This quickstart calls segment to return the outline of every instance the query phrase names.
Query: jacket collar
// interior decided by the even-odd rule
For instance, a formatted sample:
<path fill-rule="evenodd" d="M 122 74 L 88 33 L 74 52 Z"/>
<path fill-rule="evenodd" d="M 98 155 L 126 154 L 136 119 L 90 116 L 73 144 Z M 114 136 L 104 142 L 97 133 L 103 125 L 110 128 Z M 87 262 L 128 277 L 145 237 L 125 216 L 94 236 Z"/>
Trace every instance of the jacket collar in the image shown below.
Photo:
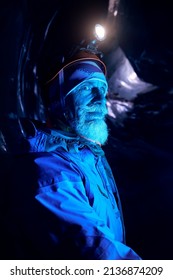
<path fill-rule="evenodd" d="M 45 152 L 51 152 L 55 151 L 59 149 L 70 152 L 78 153 L 80 151 L 84 148 L 88 147 L 95 155 L 104 155 L 104 151 L 102 149 L 98 144 L 88 140 L 71 132 L 53 129 L 52 129 L 45 127 L 39 126 L 41 127 L 37 128 L 36 135 L 33 137 L 28 139 L 28 141 L 30 145 L 30 152 L 36 152 L 40 151 Z"/>

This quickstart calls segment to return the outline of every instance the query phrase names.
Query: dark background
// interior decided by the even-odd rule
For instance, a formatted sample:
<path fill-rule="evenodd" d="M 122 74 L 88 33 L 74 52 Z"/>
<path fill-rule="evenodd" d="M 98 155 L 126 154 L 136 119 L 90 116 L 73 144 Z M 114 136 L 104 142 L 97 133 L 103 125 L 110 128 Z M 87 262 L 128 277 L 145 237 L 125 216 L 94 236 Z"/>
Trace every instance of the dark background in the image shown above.
<path fill-rule="evenodd" d="M 108 68 L 108 79 L 110 87 L 109 98 L 112 110 L 116 117 L 108 116 L 108 124 L 110 131 L 110 137 L 104 149 L 114 174 L 121 196 L 126 227 L 127 243 L 131 246 L 145 259 L 173 259 L 173 231 L 172 226 L 173 222 L 173 39 L 172 28 L 173 24 L 172 5 L 170 1 L 159 2 L 155 0 L 148 1 L 128 0 L 115 1 L 115 7 L 118 11 L 116 18 L 109 10 L 109 1 L 98 0 L 86 1 L 60 1 L 50 0 L 38 1 L 28 0 L 11 1 L 1 2 L 0 18 L 1 38 L 0 52 L 1 58 L 0 69 L 1 75 L 0 116 L 2 128 L 4 117 L 14 120 L 18 117 L 28 117 L 44 121 L 44 108 L 40 99 L 40 85 L 49 78 L 61 64 L 63 58 L 68 56 L 80 43 L 92 39 L 92 26 L 98 22 L 106 24 L 108 32 L 106 40 L 100 44 L 100 49 L 104 54 L 103 58 Z M 117 71 L 124 61 L 128 61 L 138 77 L 135 83 L 125 84 L 128 74 L 125 70 Z M 154 87 L 148 87 L 149 83 Z"/>

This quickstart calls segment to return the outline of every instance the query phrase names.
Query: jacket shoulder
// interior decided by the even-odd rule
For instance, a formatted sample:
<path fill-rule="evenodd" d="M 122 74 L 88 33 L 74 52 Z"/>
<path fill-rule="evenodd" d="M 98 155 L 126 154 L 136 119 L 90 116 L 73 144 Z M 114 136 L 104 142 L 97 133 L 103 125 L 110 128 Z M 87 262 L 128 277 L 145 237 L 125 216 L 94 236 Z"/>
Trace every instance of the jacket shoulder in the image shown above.
<path fill-rule="evenodd" d="M 78 168 L 75 165 L 71 160 L 69 155 L 62 152 L 57 153 L 45 152 L 36 152 L 38 153 L 33 153 L 17 156 L 14 160 L 13 169 L 12 173 L 13 181 L 19 184 L 29 184 L 33 186 L 38 189 L 39 188 L 52 185 L 65 180 L 78 181 L 80 176 Z"/>

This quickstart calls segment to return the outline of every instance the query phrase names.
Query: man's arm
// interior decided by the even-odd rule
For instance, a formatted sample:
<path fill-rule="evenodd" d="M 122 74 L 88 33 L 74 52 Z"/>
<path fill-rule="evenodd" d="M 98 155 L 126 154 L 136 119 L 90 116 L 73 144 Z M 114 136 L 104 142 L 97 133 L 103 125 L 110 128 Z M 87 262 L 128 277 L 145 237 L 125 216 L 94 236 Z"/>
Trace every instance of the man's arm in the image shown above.
<path fill-rule="evenodd" d="M 33 258 L 36 254 L 39 258 L 56 259 L 101 259 L 105 260 L 118 259 L 141 259 L 131 248 L 114 239 L 114 235 L 104 221 L 99 216 L 91 206 L 89 202 L 84 184 L 80 175 L 75 169 L 72 163 L 62 158 L 53 157 L 47 153 L 42 153 L 34 159 L 30 156 L 29 160 L 21 160 L 17 168 L 18 172 L 15 172 L 13 195 L 10 211 L 12 215 L 15 226 L 16 233 L 13 232 L 22 243 L 22 246 L 27 246 L 26 250 L 30 250 L 30 254 Z"/>

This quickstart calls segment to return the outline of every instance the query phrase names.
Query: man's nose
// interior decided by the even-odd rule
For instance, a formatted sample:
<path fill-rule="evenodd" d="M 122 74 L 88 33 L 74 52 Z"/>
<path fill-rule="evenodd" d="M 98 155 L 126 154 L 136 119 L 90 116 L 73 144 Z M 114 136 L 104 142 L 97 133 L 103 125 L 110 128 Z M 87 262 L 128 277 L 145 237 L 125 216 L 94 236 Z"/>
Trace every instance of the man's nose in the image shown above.
<path fill-rule="evenodd" d="M 93 99 L 94 102 L 103 102 L 101 101 L 105 100 L 105 95 L 103 91 L 102 89 L 101 91 L 101 89 L 97 87 L 93 87 L 92 89 Z"/>

